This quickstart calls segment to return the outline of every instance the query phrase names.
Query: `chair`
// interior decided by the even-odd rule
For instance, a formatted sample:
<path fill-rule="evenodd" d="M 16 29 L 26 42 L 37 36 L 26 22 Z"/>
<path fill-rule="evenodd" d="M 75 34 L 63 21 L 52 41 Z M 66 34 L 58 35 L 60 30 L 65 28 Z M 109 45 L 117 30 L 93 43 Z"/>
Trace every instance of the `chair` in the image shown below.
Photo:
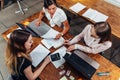
<path fill-rule="evenodd" d="M 0 0 L 1 2 L 1 9 L 5 8 L 4 7 L 4 0 Z"/>
<path fill-rule="evenodd" d="M 23 0 L 16 0 L 19 8 L 19 10 L 15 11 L 15 13 L 19 13 L 22 12 L 20 13 L 25 14 L 25 12 L 23 12 L 28 10 L 27 5 L 26 5 L 21 1 Z M 23 8 L 24 7 L 26 8 Z"/>

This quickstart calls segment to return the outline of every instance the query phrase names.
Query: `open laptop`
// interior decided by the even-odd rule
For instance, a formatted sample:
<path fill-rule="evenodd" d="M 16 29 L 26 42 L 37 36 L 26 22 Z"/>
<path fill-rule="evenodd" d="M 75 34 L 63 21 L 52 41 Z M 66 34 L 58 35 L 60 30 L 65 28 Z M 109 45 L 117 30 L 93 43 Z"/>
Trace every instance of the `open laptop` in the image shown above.
<path fill-rule="evenodd" d="M 64 56 L 64 57 L 66 61 L 67 62 L 79 72 L 85 77 L 88 79 L 92 79 L 91 78 L 98 68 L 99 68 L 100 64 L 98 63 L 94 60 L 88 56 L 83 52 L 79 50 L 75 50 L 71 55 L 67 54 Z"/>
<path fill-rule="evenodd" d="M 24 25 L 20 23 L 16 23 L 17 25 L 18 26 L 24 30 L 26 30 L 30 32 L 34 37 L 40 37 L 46 33 L 51 29 L 51 27 L 42 21 L 40 25 L 41 26 L 36 26 L 35 24 L 37 20 L 36 18 L 35 20 L 34 20 L 31 22 L 30 23 L 26 28 L 25 25 Z"/>

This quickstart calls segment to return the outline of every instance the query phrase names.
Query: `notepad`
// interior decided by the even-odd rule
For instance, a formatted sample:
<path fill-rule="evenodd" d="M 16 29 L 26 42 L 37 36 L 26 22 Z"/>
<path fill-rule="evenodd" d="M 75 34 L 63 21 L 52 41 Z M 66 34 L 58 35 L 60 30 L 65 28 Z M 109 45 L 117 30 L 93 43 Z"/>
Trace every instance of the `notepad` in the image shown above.
<path fill-rule="evenodd" d="M 70 7 L 70 9 L 77 13 L 79 12 L 86 7 L 86 6 L 80 3 L 78 3 L 74 4 L 74 5 Z"/>
<path fill-rule="evenodd" d="M 50 52 L 48 49 L 43 46 L 43 45 L 40 44 L 34 49 L 33 50 L 30 54 L 30 55 L 32 59 L 32 65 L 35 67 L 39 65 L 37 64 L 39 64 L 43 61 L 41 60 L 45 60 L 44 59 Z"/>
<path fill-rule="evenodd" d="M 89 8 L 86 12 L 82 14 L 82 16 L 86 17 L 96 22 L 106 21 L 108 18 L 109 17 L 100 12 L 96 10 Z"/>

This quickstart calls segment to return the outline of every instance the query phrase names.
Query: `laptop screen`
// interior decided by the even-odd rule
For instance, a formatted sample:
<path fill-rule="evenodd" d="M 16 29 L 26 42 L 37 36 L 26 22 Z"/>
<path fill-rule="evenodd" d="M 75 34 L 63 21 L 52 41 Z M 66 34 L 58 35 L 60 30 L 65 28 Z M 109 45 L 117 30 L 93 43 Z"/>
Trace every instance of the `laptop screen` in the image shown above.
<path fill-rule="evenodd" d="M 35 25 L 37 21 L 37 19 L 33 21 L 28 25 L 28 26 L 35 32 L 40 36 L 41 36 L 48 32 L 51 28 L 51 27 L 47 25 L 47 24 L 42 21 L 40 25 L 41 26 L 37 26 Z"/>

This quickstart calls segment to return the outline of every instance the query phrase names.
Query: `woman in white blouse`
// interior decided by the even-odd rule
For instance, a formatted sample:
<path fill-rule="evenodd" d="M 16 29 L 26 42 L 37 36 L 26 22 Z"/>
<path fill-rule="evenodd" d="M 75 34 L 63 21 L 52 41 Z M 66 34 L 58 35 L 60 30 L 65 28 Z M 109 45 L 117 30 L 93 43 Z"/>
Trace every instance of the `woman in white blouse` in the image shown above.
<path fill-rule="evenodd" d="M 82 32 L 76 36 L 70 41 L 66 40 L 65 43 L 67 45 L 69 45 L 68 50 L 69 51 L 71 51 L 75 49 L 80 49 L 80 50 L 85 52 L 90 53 L 96 54 L 102 52 L 106 50 L 112 46 L 111 37 L 111 29 L 110 25 L 106 22 L 99 22 L 94 25 L 90 24 L 86 26 Z M 85 43 L 85 45 L 76 44 L 74 44 L 78 42 L 82 39 L 82 37 Z"/>
<path fill-rule="evenodd" d="M 50 26 L 53 27 L 56 25 L 60 27 L 64 27 L 63 28 L 62 32 L 55 36 L 57 37 L 54 39 L 58 39 L 66 33 L 67 33 L 70 28 L 67 18 L 66 14 L 65 13 L 62 9 L 58 8 L 55 2 L 53 1 L 55 0 L 44 0 L 44 5 L 43 9 L 40 13 L 39 17 L 36 23 L 37 26 L 39 26 L 44 15 L 46 16 L 49 21 Z"/>

